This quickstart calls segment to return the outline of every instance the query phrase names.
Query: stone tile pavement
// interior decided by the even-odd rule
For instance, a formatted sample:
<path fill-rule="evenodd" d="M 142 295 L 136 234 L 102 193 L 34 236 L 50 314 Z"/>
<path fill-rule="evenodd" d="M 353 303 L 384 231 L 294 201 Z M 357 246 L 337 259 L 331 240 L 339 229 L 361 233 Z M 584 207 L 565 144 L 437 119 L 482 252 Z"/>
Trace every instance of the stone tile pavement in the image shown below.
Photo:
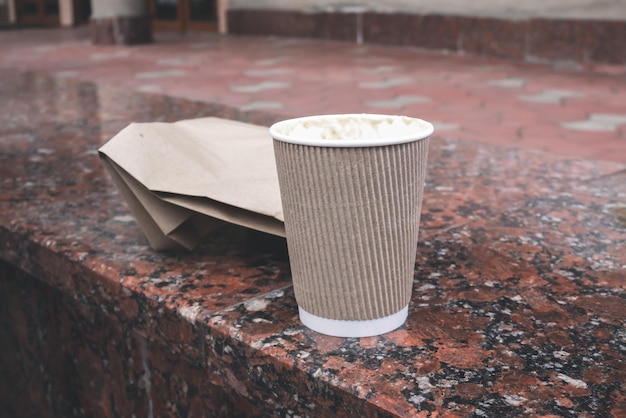
<path fill-rule="evenodd" d="M 216 102 L 244 110 L 266 110 L 287 116 L 327 113 L 361 112 L 401 114 L 420 117 L 435 122 L 437 136 L 453 138 L 501 146 L 537 149 L 552 153 L 603 160 L 626 162 L 626 68 L 622 66 L 559 64 L 536 64 L 445 54 L 414 49 L 299 39 L 224 36 L 202 33 L 180 34 L 157 31 L 154 44 L 135 46 L 92 46 L 86 28 L 0 31 L 0 67 L 47 73 L 59 79 L 76 78 L 102 84 L 117 85 L 148 93 L 165 94 L 206 102 Z"/>

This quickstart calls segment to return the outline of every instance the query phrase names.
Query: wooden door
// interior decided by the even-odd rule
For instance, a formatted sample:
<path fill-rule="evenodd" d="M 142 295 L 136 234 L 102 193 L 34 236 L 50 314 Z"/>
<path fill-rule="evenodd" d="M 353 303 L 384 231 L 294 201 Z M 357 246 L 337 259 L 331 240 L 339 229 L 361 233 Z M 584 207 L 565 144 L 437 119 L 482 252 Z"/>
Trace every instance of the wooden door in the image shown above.
<path fill-rule="evenodd" d="M 16 0 L 16 11 L 18 23 L 29 25 L 60 25 L 59 6 L 59 0 Z"/>
<path fill-rule="evenodd" d="M 217 0 L 150 0 L 150 5 L 153 21 L 153 27 L 157 29 L 166 29 L 183 31 L 198 30 L 217 31 L 218 16 L 217 13 Z"/>

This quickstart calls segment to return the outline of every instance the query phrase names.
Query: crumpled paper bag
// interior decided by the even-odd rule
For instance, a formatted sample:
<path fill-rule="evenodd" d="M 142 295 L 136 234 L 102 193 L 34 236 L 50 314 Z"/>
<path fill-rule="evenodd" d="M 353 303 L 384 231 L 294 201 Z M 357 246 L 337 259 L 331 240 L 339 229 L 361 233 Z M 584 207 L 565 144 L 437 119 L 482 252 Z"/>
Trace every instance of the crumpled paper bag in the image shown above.
<path fill-rule="evenodd" d="M 98 150 L 104 165 L 155 251 L 181 248 L 192 249 L 204 239 L 210 231 L 224 221 L 236 224 L 278 236 L 285 236 L 283 215 L 272 141 L 267 128 L 235 121 L 212 117 L 168 123 L 131 123 Z"/>

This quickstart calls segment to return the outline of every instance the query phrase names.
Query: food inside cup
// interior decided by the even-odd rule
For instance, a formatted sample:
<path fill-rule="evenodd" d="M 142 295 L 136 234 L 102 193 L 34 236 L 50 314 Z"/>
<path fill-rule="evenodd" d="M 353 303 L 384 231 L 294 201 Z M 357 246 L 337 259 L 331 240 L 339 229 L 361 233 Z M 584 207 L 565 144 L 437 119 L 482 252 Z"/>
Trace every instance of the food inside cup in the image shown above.
<path fill-rule="evenodd" d="M 271 136 L 280 141 L 305 145 L 322 146 L 373 146 L 386 145 L 409 142 L 428 137 L 433 131 L 433 127 L 430 123 L 420 119 L 403 116 L 399 116 L 368 114 L 346 114 L 342 115 L 323 115 L 291 119 L 274 124 L 270 129 Z"/>

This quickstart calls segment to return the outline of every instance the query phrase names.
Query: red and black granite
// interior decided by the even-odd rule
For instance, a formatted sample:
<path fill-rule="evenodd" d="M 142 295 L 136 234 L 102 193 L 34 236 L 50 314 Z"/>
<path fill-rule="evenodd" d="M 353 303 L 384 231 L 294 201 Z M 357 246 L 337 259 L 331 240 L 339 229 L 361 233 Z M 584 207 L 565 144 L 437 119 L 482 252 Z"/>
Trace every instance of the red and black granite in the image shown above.
<path fill-rule="evenodd" d="M 406 325 L 380 337 L 347 339 L 324 336 L 302 327 L 297 317 L 284 241 L 226 224 L 195 252 L 159 253 L 152 251 L 98 160 L 97 148 L 131 121 L 167 121 L 213 115 L 266 125 L 283 116 L 240 112 L 235 109 L 4 70 L 0 74 L 0 354 L 0 416 L 169 416 L 173 417 L 236 416 L 384 417 L 389 416 L 615 416 L 626 416 L 626 166 L 482 145 L 433 137 L 415 270 L 414 292 Z"/>

